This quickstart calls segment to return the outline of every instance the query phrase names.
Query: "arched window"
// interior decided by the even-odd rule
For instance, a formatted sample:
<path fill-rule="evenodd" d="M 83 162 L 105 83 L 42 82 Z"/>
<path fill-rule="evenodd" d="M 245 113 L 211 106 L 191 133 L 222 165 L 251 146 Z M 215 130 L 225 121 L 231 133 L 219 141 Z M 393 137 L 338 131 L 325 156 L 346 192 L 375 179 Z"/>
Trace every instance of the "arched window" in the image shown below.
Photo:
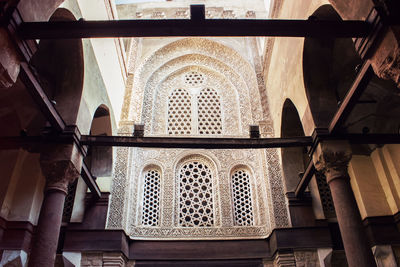
<path fill-rule="evenodd" d="M 212 174 L 210 168 L 200 161 L 191 161 L 182 165 L 178 172 L 179 186 L 179 225 L 185 227 L 204 227 L 213 226 L 214 222 L 213 215 L 212 182 Z"/>
<path fill-rule="evenodd" d="M 234 212 L 234 217 L 235 225 L 240 226 L 249 226 L 253 225 L 253 213 L 251 192 L 250 183 L 250 177 L 249 173 L 246 169 L 242 168 L 235 170 L 232 174 L 232 188 Z"/>
<path fill-rule="evenodd" d="M 208 88 L 203 88 L 198 96 L 198 133 L 201 134 L 213 134 L 213 135 L 222 133 L 221 110 L 220 103 L 220 99 L 218 93 L 214 89 Z"/>
<path fill-rule="evenodd" d="M 191 108 L 191 98 L 188 92 L 184 89 L 175 89 L 169 97 L 168 108 L 168 134 L 180 135 L 184 135 L 191 134 L 191 123 L 192 119 Z"/>
<path fill-rule="evenodd" d="M 142 225 L 149 226 L 159 226 L 160 204 L 160 187 L 161 179 L 160 172 L 156 169 L 149 169 L 144 172 L 144 186 L 143 197 L 142 220 Z"/>

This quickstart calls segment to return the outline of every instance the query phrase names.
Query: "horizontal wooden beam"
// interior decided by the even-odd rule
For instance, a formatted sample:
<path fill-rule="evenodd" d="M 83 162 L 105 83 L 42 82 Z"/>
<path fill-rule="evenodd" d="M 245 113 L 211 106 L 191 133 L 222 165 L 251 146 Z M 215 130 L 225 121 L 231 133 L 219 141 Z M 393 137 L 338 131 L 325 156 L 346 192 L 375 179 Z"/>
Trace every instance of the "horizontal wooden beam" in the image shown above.
<path fill-rule="evenodd" d="M 250 149 L 288 147 L 303 147 L 313 145 L 313 141 L 311 136 L 296 137 L 288 138 L 216 138 L 190 137 L 146 137 L 124 136 L 98 136 L 82 135 L 78 141 L 81 146 L 102 146 L 137 147 L 168 148 L 192 148 L 215 149 Z M 47 143 L 71 143 L 73 140 L 71 136 L 65 135 L 51 135 L 49 136 L 26 136 L 0 137 L 0 149 L 13 149 L 21 147 L 27 147 L 31 145 Z M 351 143 L 356 144 L 400 144 L 400 134 L 344 134 L 340 135 L 336 134 L 332 135 L 323 136 L 317 140 L 347 140 Z"/>
<path fill-rule="evenodd" d="M 389 144 L 400 144 L 400 134 L 350 134 L 336 135 L 334 134 L 329 137 L 328 137 L 324 139 L 341 140 L 348 140 L 349 143 L 354 144 L 376 144 L 380 145 Z"/>
<path fill-rule="evenodd" d="M 185 19 L 172 19 L 170 20 L 119 20 L 97 21 L 62 21 L 40 22 L 25 22 L 20 24 L 18 31 L 21 38 L 26 39 L 56 39 L 79 38 L 122 37 L 163 37 L 186 36 L 218 36 L 222 37 L 235 36 L 264 36 L 287 37 L 329 37 L 333 38 L 346 37 L 351 37 L 355 38 L 366 37 L 372 28 L 368 22 L 360 21 L 336 21 L 314 20 L 285 20 L 231 19 L 197 19 L 193 20 Z"/>
<path fill-rule="evenodd" d="M 288 147 L 299 147 L 312 145 L 312 137 L 276 138 L 214 138 L 205 138 L 168 137 L 145 137 L 123 136 L 87 136 L 83 135 L 81 139 L 81 145 L 104 146 L 114 146 L 137 147 L 169 148 L 218 149 L 250 149 L 265 148 Z"/>

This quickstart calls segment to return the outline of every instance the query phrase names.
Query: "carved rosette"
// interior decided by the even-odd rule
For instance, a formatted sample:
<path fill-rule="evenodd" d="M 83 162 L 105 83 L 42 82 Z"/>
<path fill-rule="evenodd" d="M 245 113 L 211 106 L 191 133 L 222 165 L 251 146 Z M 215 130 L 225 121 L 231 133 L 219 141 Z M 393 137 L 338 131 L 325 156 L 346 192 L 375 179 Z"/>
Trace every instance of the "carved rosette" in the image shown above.
<path fill-rule="evenodd" d="M 348 165 L 350 161 L 352 156 L 349 144 L 343 141 L 330 141 L 328 142 L 323 142 L 319 145 L 315 154 L 314 155 L 314 160 L 315 168 L 319 171 L 323 172 L 325 175 L 328 183 L 335 179 L 340 178 L 348 178 Z"/>

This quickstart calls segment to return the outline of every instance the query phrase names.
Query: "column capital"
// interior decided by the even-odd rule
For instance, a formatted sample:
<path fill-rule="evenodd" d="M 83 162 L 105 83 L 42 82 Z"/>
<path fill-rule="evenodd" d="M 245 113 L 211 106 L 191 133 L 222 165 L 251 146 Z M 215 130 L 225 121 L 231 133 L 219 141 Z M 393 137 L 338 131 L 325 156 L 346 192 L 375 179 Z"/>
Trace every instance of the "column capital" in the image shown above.
<path fill-rule="evenodd" d="M 75 144 L 70 144 L 68 145 L 47 145 L 41 153 L 40 160 L 40 164 L 42 172 L 45 177 L 46 181 L 45 191 L 54 190 L 58 190 L 67 193 L 68 185 L 72 182 L 79 177 L 82 164 L 83 157 L 79 150 Z"/>
<path fill-rule="evenodd" d="M 313 159 L 315 167 L 317 170 L 324 173 L 327 179 L 328 183 L 337 178 L 347 178 L 348 176 L 347 168 L 352 156 L 350 145 L 347 141 L 338 141 L 323 141 L 319 143 L 315 152 L 314 151 Z"/>

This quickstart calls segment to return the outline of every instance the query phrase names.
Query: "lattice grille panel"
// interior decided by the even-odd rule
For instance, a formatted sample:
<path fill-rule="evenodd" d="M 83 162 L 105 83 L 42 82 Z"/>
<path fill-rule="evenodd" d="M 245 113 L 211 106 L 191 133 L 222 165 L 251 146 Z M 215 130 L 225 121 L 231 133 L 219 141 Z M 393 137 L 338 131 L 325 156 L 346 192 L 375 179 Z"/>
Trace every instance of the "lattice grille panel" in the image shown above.
<path fill-rule="evenodd" d="M 77 184 L 77 178 L 76 180 L 68 185 L 68 191 L 67 195 L 65 199 L 63 211 L 62 221 L 65 222 L 70 222 L 70 219 L 72 214 L 75 196 L 76 192 Z"/>
<path fill-rule="evenodd" d="M 222 132 L 221 112 L 220 107 L 220 101 L 218 93 L 214 90 L 210 88 L 204 88 L 200 93 L 198 97 L 198 128 L 199 134 L 221 134 Z"/>
<path fill-rule="evenodd" d="M 232 183 L 233 197 L 234 207 L 235 225 L 242 226 L 248 226 L 253 225 L 253 212 L 251 196 L 250 181 L 250 177 L 248 172 L 243 169 L 239 169 L 234 172 L 232 176 Z"/>
<path fill-rule="evenodd" d="M 185 74 L 184 79 L 185 83 L 190 85 L 195 86 L 202 84 L 204 82 L 204 78 L 203 75 L 195 71 L 188 72 L 190 73 Z"/>
<path fill-rule="evenodd" d="M 159 222 L 160 198 L 160 173 L 156 170 L 152 169 L 145 172 L 144 177 L 144 186 L 143 201 L 142 220 L 142 224 L 148 226 L 158 226 Z"/>
<path fill-rule="evenodd" d="M 329 186 L 326 181 L 326 178 L 324 174 L 320 172 L 316 172 L 316 179 L 319 191 L 322 204 L 324 212 L 326 218 L 335 218 L 336 214 Z"/>
<path fill-rule="evenodd" d="M 213 212 L 212 189 L 212 176 L 211 171 L 208 166 L 207 166 L 201 162 L 193 161 L 194 162 L 189 162 L 183 165 L 179 171 L 180 190 L 179 225 L 186 227 L 202 227 L 213 226 Z"/>
<path fill-rule="evenodd" d="M 189 93 L 184 89 L 177 89 L 169 96 L 168 115 L 168 133 L 171 134 L 183 135 L 187 134 L 191 134 L 191 99 Z"/>

